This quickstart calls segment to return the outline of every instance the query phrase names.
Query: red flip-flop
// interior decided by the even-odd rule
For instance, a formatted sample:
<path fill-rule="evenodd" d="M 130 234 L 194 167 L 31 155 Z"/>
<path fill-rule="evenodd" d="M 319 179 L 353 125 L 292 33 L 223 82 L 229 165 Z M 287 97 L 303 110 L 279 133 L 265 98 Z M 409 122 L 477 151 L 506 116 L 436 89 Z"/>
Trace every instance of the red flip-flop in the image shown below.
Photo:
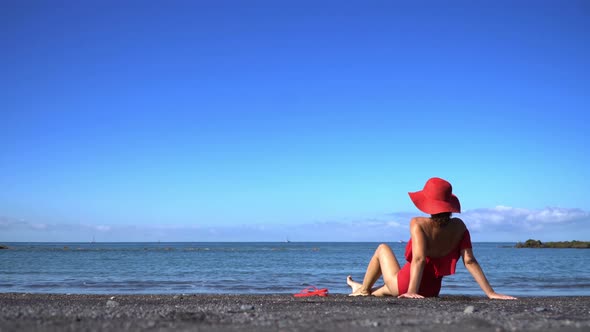
<path fill-rule="evenodd" d="M 310 286 L 302 290 L 300 293 L 294 294 L 294 297 L 304 297 L 317 296 L 324 297 L 328 296 L 328 290 L 327 288 L 319 289 L 314 286 Z"/>

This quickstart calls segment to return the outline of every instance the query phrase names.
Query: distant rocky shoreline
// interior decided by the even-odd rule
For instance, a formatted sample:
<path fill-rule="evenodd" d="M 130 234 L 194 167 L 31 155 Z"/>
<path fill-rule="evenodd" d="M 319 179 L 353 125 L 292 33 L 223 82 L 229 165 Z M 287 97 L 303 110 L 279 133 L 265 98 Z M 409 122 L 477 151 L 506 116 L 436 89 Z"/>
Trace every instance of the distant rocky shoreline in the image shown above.
<path fill-rule="evenodd" d="M 590 242 L 586 241 L 571 241 L 549 242 L 544 243 L 539 240 L 530 239 L 523 243 L 519 242 L 514 246 L 517 248 L 565 248 L 586 249 L 590 249 Z"/>

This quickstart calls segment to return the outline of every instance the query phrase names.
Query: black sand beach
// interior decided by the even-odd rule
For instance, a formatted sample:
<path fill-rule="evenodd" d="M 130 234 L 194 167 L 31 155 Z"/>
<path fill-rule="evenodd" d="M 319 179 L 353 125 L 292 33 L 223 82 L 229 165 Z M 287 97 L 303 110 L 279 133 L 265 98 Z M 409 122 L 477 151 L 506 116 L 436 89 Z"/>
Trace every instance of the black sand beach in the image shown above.
<path fill-rule="evenodd" d="M 288 295 L 68 295 L 5 293 L 0 295 L 0 331 L 133 331 L 137 330 L 160 331 L 314 331 L 367 330 L 424 331 L 545 331 L 549 330 L 572 331 L 590 331 L 590 297 L 545 297 L 523 298 L 516 301 L 497 301 L 479 297 L 447 296 L 422 300 L 415 300 L 391 298 L 352 298 L 342 294 L 331 295 L 325 298 L 313 297 L 298 299 Z"/>

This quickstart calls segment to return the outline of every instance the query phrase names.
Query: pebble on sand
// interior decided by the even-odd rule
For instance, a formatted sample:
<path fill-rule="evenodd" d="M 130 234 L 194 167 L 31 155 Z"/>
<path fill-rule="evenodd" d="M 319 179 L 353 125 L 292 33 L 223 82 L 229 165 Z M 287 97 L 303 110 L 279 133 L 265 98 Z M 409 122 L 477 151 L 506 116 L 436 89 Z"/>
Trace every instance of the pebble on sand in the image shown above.
<path fill-rule="evenodd" d="M 240 309 L 246 311 L 254 310 L 256 308 L 252 305 L 241 305 Z"/>
<path fill-rule="evenodd" d="M 470 314 L 474 312 L 475 310 L 474 306 L 468 305 L 470 306 L 465 307 L 464 311 L 463 312 L 467 314 Z"/>
<path fill-rule="evenodd" d="M 119 303 L 117 301 L 109 300 L 106 302 L 106 306 L 111 308 L 119 306 Z"/>

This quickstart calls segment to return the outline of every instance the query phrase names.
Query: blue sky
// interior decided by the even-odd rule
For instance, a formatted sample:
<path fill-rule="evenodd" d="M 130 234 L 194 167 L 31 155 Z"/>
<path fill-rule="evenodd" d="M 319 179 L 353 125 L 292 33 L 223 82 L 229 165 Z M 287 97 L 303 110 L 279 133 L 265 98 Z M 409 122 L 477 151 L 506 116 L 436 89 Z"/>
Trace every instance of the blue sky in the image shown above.
<path fill-rule="evenodd" d="M 590 5 L 583 1 L 469 1 L 434 2 L 358 1 L 345 2 L 313 1 L 99 1 L 3 1 L 0 8 L 0 241 L 144 241 L 281 241 L 288 237 L 294 241 L 394 241 L 407 238 L 409 217 L 419 214 L 406 192 L 420 190 L 428 178 L 436 176 L 450 180 L 463 205 L 463 217 L 475 241 L 572 240 L 590 240 L 590 166 L 588 128 L 590 96 Z"/>

